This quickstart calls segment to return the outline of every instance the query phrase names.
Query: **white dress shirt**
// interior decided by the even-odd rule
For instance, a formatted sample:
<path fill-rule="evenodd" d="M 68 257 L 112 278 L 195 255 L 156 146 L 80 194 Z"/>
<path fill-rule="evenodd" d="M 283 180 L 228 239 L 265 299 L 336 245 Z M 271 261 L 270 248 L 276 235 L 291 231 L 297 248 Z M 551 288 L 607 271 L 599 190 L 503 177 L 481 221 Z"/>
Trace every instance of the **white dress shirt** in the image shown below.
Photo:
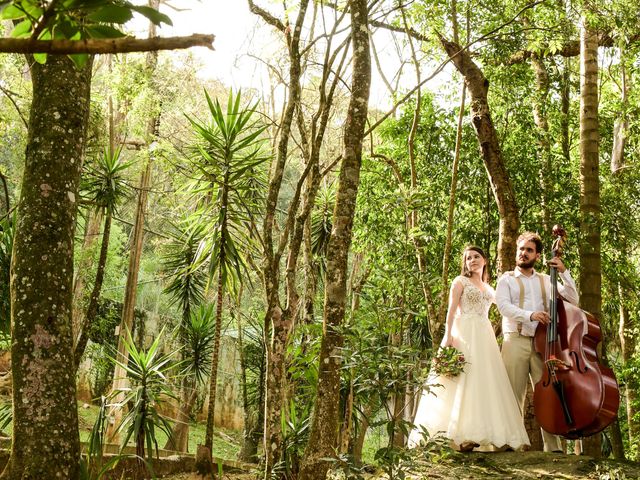
<path fill-rule="evenodd" d="M 502 333 L 511 333 L 520 331 L 523 336 L 534 336 L 538 321 L 531 321 L 531 315 L 537 311 L 548 311 L 549 307 L 544 305 L 539 276 L 542 276 L 543 282 L 546 292 L 547 301 L 551 300 L 551 288 L 549 275 L 539 273 L 534 271 L 531 276 L 525 276 L 517 267 L 512 274 L 505 274 L 499 279 L 496 289 L 496 302 L 498 309 L 503 317 L 502 324 Z M 558 277 L 563 283 L 558 282 L 558 291 L 562 297 L 576 306 L 579 299 L 575 282 L 571 276 L 568 269 L 562 273 L 558 272 Z M 524 300 L 522 308 L 519 307 L 520 299 L 520 286 L 516 278 L 520 279 L 524 287 Z M 522 326 L 518 329 L 520 322 Z"/>

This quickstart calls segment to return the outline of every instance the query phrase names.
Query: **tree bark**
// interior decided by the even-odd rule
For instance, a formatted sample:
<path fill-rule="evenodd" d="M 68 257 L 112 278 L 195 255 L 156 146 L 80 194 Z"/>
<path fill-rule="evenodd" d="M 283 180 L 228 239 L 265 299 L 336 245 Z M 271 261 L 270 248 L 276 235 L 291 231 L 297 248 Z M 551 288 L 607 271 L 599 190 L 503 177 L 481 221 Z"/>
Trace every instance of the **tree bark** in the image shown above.
<path fill-rule="evenodd" d="M 264 333 L 266 352 L 266 367 L 263 444 L 265 459 L 265 479 L 271 478 L 271 471 L 280 458 L 282 446 L 282 433 L 280 429 L 280 414 L 282 406 L 282 377 L 280 373 L 283 367 L 280 363 L 282 360 L 274 347 L 280 340 L 282 309 L 280 303 L 280 251 L 275 247 L 274 233 L 277 205 L 287 159 L 289 141 L 294 117 L 300 96 L 300 81 L 301 71 L 299 47 L 300 43 L 300 36 L 308 1 L 302 1 L 293 32 L 288 33 L 289 72 L 287 100 L 282 117 L 274 162 L 271 166 L 265 216 L 263 223 L 264 248 L 263 255 L 263 279 L 267 305 L 265 315 Z M 249 9 L 284 34 L 287 30 L 284 24 L 249 0 Z"/>
<path fill-rule="evenodd" d="M 196 46 L 202 46 L 213 49 L 212 45 L 215 37 L 212 35 L 194 34 L 186 37 L 171 37 L 163 38 L 157 37 L 145 39 L 137 39 L 130 37 L 111 39 L 96 39 L 74 40 L 57 39 L 53 40 L 42 40 L 7 38 L 0 38 L 0 53 L 44 53 L 61 55 L 85 53 L 92 54 L 108 54 L 150 51 L 184 49 Z"/>
<path fill-rule="evenodd" d="M 29 125 L 25 165 L 14 245 L 11 278 L 13 405 L 14 419 L 11 457 L 0 479 L 6 480 L 78 479 L 80 452 L 73 355 L 72 316 L 73 252 L 78 193 L 89 114 L 92 59 L 80 70 L 66 57 L 50 56 L 45 66 L 32 62 L 33 97 Z"/>
<path fill-rule="evenodd" d="M 355 0 L 350 3 L 352 23 L 353 70 L 350 100 L 344 130 L 344 147 L 334 214 L 334 224 L 328 246 L 325 291 L 323 336 L 321 344 L 318 388 L 309 439 L 305 452 L 299 480 L 319 480 L 325 477 L 330 464 L 326 459 L 334 456 L 337 443 L 339 421 L 340 385 L 340 348 L 344 341 L 339 329 L 344 319 L 346 296 L 346 278 L 348 254 L 351 242 L 353 225 L 360 174 L 363 139 L 368 110 L 368 103 L 371 79 L 371 66 L 368 24 L 368 9 L 366 0 Z"/>
<path fill-rule="evenodd" d="M 581 268 L 580 273 L 581 307 L 601 319 L 601 277 L 602 273 L 601 258 L 601 219 L 599 169 L 598 74 L 598 42 L 597 33 L 589 24 L 585 12 L 583 16 L 580 34 L 581 43 L 580 94 L 580 234 L 579 251 Z M 597 458 L 601 456 L 599 435 L 584 439 L 583 446 L 586 454 Z"/>
<path fill-rule="evenodd" d="M 222 270 L 226 261 L 224 253 L 226 248 L 224 244 L 226 235 L 226 223 L 222 228 L 220 244 L 220 250 L 222 253 L 219 257 L 219 264 L 220 266 L 217 293 L 216 318 L 216 324 L 214 342 L 212 356 L 209 391 L 209 398 L 204 446 L 211 452 L 213 451 L 213 433 L 217 388 L 217 382 L 221 336 L 224 295 L 224 276 Z M 223 207 L 226 212 L 226 190 L 223 185 Z"/>
<path fill-rule="evenodd" d="M 501 273 L 512 269 L 515 263 L 516 243 L 520 222 L 517 202 L 509 176 L 506 168 L 497 134 L 491 116 L 487 98 L 489 84 L 479 67 L 473 62 L 469 53 L 454 42 L 448 41 L 440 35 L 440 42 L 458 70 L 463 76 L 471 97 L 471 110 L 472 120 L 478 139 L 484 163 L 490 180 L 500 217 L 497 263 L 497 271 Z"/>

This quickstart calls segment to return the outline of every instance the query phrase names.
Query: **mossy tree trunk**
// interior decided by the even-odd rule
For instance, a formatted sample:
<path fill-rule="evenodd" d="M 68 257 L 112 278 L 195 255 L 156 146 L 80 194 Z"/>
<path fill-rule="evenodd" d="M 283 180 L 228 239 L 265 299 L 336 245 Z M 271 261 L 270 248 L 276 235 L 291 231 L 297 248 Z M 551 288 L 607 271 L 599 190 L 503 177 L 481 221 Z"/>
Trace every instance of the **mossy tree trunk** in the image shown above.
<path fill-rule="evenodd" d="M 588 24 L 588 9 L 583 16 L 580 35 L 580 224 L 581 238 L 579 244 L 580 263 L 581 267 L 580 273 L 581 307 L 590 312 L 597 318 L 601 318 L 602 300 L 601 294 L 602 270 L 601 247 L 601 217 L 599 171 L 599 132 L 598 109 L 598 39 L 596 30 Z M 595 435 L 584 440 L 584 453 L 597 458 L 601 456 L 600 441 L 599 435 Z"/>
<path fill-rule="evenodd" d="M 352 24 L 353 73 L 350 100 L 344 130 L 344 147 L 333 219 L 333 227 L 328 247 L 325 290 L 323 335 L 321 344 L 318 387 L 309 439 L 304 455 L 303 464 L 298 479 L 303 480 L 322 480 L 331 464 L 327 459 L 334 456 L 337 447 L 339 424 L 341 349 L 344 340 L 340 330 L 345 314 L 347 266 L 359 183 L 364 132 L 368 109 L 368 103 L 371 78 L 371 65 L 368 22 L 368 8 L 366 0 L 355 0 L 350 3 Z"/>
<path fill-rule="evenodd" d="M 1 479 L 39 480 L 78 479 L 80 454 L 72 332 L 73 252 L 79 186 L 88 120 L 92 61 L 79 70 L 67 57 L 49 56 L 45 65 L 32 63 L 33 97 L 30 116 L 25 165 L 15 238 L 11 277 L 12 287 L 12 358 L 14 418 L 11 456 Z"/>
<path fill-rule="evenodd" d="M 516 198 L 504 160 L 498 136 L 492 119 L 488 102 L 488 95 L 489 83 L 482 71 L 474 62 L 468 50 L 464 50 L 456 43 L 440 37 L 440 41 L 444 49 L 451 59 L 456 68 L 463 76 L 471 97 L 470 103 L 472 122 L 477 136 L 486 170 L 491 183 L 492 191 L 498 208 L 500 219 L 497 260 L 497 272 L 501 273 L 512 269 L 515 263 L 516 241 L 520 224 L 519 212 Z"/>

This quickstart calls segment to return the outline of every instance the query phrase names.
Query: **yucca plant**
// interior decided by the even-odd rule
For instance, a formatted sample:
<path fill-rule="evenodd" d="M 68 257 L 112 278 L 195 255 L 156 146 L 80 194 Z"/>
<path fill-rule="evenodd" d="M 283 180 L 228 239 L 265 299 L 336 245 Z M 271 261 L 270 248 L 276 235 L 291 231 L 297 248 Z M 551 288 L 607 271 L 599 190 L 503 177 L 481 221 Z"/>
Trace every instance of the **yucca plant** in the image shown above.
<path fill-rule="evenodd" d="M 195 403 L 199 384 L 204 385 L 210 372 L 213 346 L 216 332 L 215 327 L 215 304 L 205 304 L 192 311 L 190 317 L 180 325 L 178 330 L 182 357 L 180 375 L 182 382 L 181 400 L 177 420 L 173 428 L 172 434 L 164 448 L 180 451 L 188 451 L 188 435 L 191 412 Z"/>
<path fill-rule="evenodd" d="M 188 323 L 193 309 L 204 301 L 204 294 L 207 282 L 207 274 L 199 260 L 201 251 L 204 245 L 204 236 L 207 225 L 193 217 L 186 217 L 179 223 L 172 224 L 168 232 L 171 240 L 166 247 L 163 257 L 164 268 L 169 271 L 169 281 L 163 292 L 170 296 L 173 303 L 178 305 L 182 318 L 182 324 Z"/>
<path fill-rule="evenodd" d="M 129 410 L 116 429 L 116 433 L 121 435 L 123 449 L 130 440 L 134 439 L 136 447 L 136 456 L 141 460 L 140 469 L 144 464 L 141 459 L 151 461 L 154 450 L 158 456 L 157 429 L 164 431 L 169 437 L 171 433 L 171 423 L 159 413 L 158 405 L 170 398 L 176 399 L 170 387 L 171 383 L 169 378 L 171 370 L 176 366 L 171 361 L 175 352 L 166 355 L 161 352 L 160 346 L 163 341 L 164 332 L 162 330 L 148 349 L 137 349 L 129 331 L 123 343 L 130 357 L 127 364 L 122 363 L 110 356 L 111 361 L 123 368 L 126 373 L 131 386 L 111 393 L 116 399 L 119 392 L 124 394 L 124 398 L 121 404 L 108 405 L 111 407 L 122 408 L 127 405 Z"/>
<path fill-rule="evenodd" d="M 170 279 L 164 290 L 170 297 L 173 303 L 179 306 L 182 318 L 178 330 L 179 342 L 186 347 L 181 350 L 182 360 L 187 364 L 191 363 L 185 356 L 193 339 L 188 337 L 194 312 L 197 316 L 203 312 L 195 309 L 204 301 L 204 294 L 208 277 L 205 267 L 200 261 L 199 257 L 204 244 L 203 239 L 206 225 L 193 217 L 186 216 L 181 222 L 172 224 L 169 233 L 171 240 L 166 249 L 163 259 L 164 266 L 170 273 Z M 181 401 L 178 407 L 178 419 L 173 428 L 173 433 L 165 445 L 166 449 L 184 452 L 188 451 L 188 440 L 189 420 L 195 399 L 197 381 L 189 374 L 181 376 Z"/>
<path fill-rule="evenodd" d="M 113 151 L 109 148 L 104 150 L 93 166 L 87 167 L 83 181 L 82 189 L 83 195 L 97 211 L 101 211 L 104 215 L 104 221 L 101 247 L 94 284 L 89 300 L 88 306 L 80 327 L 79 335 L 74 348 L 74 356 L 77 368 L 79 364 L 87 344 L 89 327 L 94 321 L 97 315 L 99 299 L 103 283 L 107 259 L 112 219 L 117 212 L 118 207 L 131 195 L 132 189 L 127 182 L 126 170 L 131 166 L 131 162 L 124 162 L 121 157 L 121 146 Z"/>
<path fill-rule="evenodd" d="M 245 256 L 251 249 L 250 240 L 251 216 L 256 213 L 255 183 L 252 179 L 263 169 L 267 158 L 262 152 L 263 141 L 261 137 L 265 128 L 254 119 L 255 107 L 242 107 L 241 94 L 229 94 L 226 110 L 205 91 L 210 117 L 209 122 L 200 122 L 187 116 L 196 134 L 196 141 L 192 148 L 193 154 L 189 159 L 192 166 L 199 174 L 198 178 L 191 186 L 191 194 L 199 198 L 197 215 L 208 225 L 205 237 L 206 245 L 202 252 L 202 262 L 208 262 L 210 280 L 216 282 L 216 331 L 212 354 L 207 425 L 204 445 L 210 456 L 212 448 L 218 361 L 223 309 L 223 298 L 226 291 L 235 287 L 246 272 Z"/>
<path fill-rule="evenodd" d="M 107 398 L 103 396 L 101 399 L 101 405 L 93 427 L 88 440 L 86 448 L 80 462 L 80 480 L 100 480 L 117 466 L 120 461 L 130 458 L 137 458 L 135 455 L 119 454 L 112 457 L 107 461 L 105 461 L 104 454 L 104 450 L 106 431 L 106 422 L 108 417 L 107 408 L 108 407 Z M 138 458 L 145 464 L 153 479 L 156 479 L 151 464 L 143 458 Z"/>
<path fill-rule="evenodd" d="M 13 419 L 13 411 L 11 403 L 2 403 L 0 406 L 0 431 L 2 431 L 12 423 Z"/>

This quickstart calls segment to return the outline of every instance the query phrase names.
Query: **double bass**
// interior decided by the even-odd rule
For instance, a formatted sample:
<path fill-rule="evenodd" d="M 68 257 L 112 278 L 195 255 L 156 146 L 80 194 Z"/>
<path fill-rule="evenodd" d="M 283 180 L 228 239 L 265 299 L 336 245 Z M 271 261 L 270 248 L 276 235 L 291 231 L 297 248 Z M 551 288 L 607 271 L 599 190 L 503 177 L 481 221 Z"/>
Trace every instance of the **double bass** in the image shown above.
<path fill-rule="evenodd" d="M 551 299 L 549 311 L 551 319 L 549 324 L 538 323 L 533 346 L 543 359 L 543 376 L 534 389 L 534 411 L 539 424 L 546 431 L 572 440 L 596 434 L 608 426 L 616 417 L 620 401 L 618 387 L 613 371 L 598 361 L 597 346 L 602 338 L 599 322 L 593 315 L 562 299 L 557 289 L 557 270 L 551 266 L 550 274 L 551 286 Z M 552 248 L 554 257 L 561 256 L 566 234 L 563 228 L 557 225 L 553 229 L 554 243 Z"/>

